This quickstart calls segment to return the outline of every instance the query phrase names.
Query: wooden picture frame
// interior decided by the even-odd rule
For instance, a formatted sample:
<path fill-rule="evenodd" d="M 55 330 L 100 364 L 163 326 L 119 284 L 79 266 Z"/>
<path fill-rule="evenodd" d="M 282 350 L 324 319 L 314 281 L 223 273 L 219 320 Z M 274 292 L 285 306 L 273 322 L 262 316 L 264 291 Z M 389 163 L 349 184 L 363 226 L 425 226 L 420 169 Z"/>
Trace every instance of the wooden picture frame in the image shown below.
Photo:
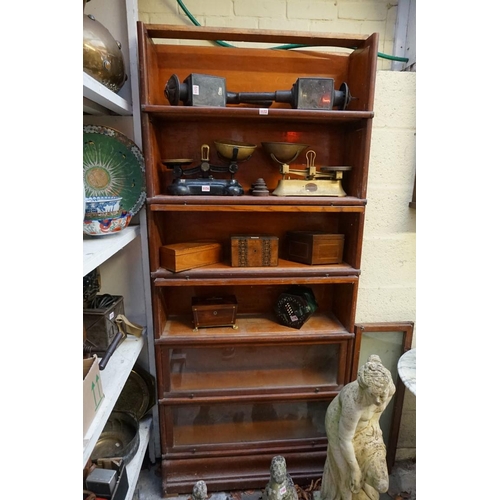
<path fill-rule="evenodd" d="M 355 380 L 360 362 L 360 356 L 362 349 L 363 334 L 370 333 L 378 333 L 382 334 L 387 333 L 401 332 L 402 336 L 401 343 L 401 350 L 399 357 L 412 348 L 414 322 L 382 322 L 380 323 L 356 323 L 354 329 L 355 339 L 352 368 L 351 376 L 351 380 Z M 395 380 L 396 391 L 393 398 L 392 415 L 387 442 L 387 453 L 386 458 L 389 474 L 394 465 L 401 421 L 405 390 L 405 386 L 397 373 L 397 366 Z M 370 354 L 382 354 L 378 352 L 370 352 Z"/>

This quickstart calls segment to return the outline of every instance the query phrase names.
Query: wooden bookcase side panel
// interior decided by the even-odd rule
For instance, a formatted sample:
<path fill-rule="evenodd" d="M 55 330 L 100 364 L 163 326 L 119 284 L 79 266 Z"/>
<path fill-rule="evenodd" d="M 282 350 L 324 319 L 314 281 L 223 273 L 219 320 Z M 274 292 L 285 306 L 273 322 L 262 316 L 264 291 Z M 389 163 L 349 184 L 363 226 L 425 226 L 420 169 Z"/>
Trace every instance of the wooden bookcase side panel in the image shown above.
<path fill-rule="evenodd" d="M 162 171 L 165 167 L 162 166 L 161 161 L 162 156 L 160 152 L 160 146 L 157 139 L 158 135 L 151 118 L 147 113 L 141 113 L 141 120 L 143 139 L 143 148 L 145 160 L 146 176 L 146 193 L 148 199 L 160 193 L 162 189 L 159 187 L 163 184 L 161 181 Z"/>
<path fill-rule="evenodd" d="M 356 280 L 351 283 L 345 283 L 335 286 L 332 302 L 331 311 L 349 333 L 354 331 L 354 329 L 358 289 L 358 280 Z"/>
<path fill-rule="evenodd" d="M 152 139 L 154 133 L 151 126 L 151 122 L 147 114 L 141 112 L 141 126 L 143 151 L 145 162 L 145 169 L 147 173 L 146 178 L 146 194 L 147 198 L 151 196 L 154 191 L 154 178 L 156 170 L 154 159 L 156 155 L 154 149 L 154 142 Z"/>
<path fill-rule="evenodd" d="M 148 241 L 149 257 L 149 261 L 150 273 L 158 269 L 159 263 L 159 248 L 162 244 L 162 236 L 161 227 L 155 223 L 154 218 L 154 212 L 153 214 L 148 206 L 146 207 L 147 213 Z"/>
<path fill-rule="evenodd" d="M 153 82 L 158 82 L 158 60 L 155 47 L 157 46 L 148 35 L 143 23 L 138 21 L 137 26 L 137 37 L 139 60 L 139 77 L 140 99 L 141 105 L 151 101 L 151 97 L 154 93 L 152 86 Z"/>
<path fill-rule="evenodd" d="M 378 34 L 374 33 L 368 39 L 365 46 L 359 48 L 352 53 L 350 57 L 347 79 L 352 96 L 355 97 L 349 106 L 349 110 L 373 110 L 374 99 L 374 95 L 378 50 Z"/>
<path fill-rule="evenodd" d="M 356 213 L 345 213 L 340 216 L 337 230 L 339 234 L 344 234 L 343 260 L 355 269 L 360 269 L 363 239 L 363 227 L 365 216 L 365 212 L 358 212 Z"/>
<path fill-rule="evenodd" d="M 346 127 L 349 131 L 345 135 L 345 141 L 343 144 L 343 149 L 344 155 L 343 160 L 345 165 L 352 167 L 351 170 L 344 173 L 342 181 L 342 185 L 344 189 L 349 196 L 354 196 L 363 199 L 366 197 L 366 190 L 368 178 L 368 169 L 370 149 L 370 141 L 372 121 L 367 119 L 361 125 L 355 124 L 350 124 Z"/>

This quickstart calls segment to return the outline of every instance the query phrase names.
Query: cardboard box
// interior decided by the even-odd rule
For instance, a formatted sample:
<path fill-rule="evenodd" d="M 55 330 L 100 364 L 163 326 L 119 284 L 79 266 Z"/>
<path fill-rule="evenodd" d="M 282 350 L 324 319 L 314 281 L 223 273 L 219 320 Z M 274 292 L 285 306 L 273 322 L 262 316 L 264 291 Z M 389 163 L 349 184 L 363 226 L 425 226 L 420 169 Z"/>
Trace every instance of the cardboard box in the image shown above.
<path fill-rule="evenodd" d="M 234 267 L 265 267 L 278 265 L 278 248 L 279 240 L 277 236 L 257 235 L 237 235 L 231 237 L 231 265 Z"/>
<path fill-rule="evenodd" d="M 236 329 L 235 324 L 238 304 L 235 295 L 227 295 L 218 297 L 192 297 L 192 303 L 193 321 L 196 329 L 204 327 L 218 327 L 231 326 Z"/>
<path fill-rule="evenodd" d="M 83 435 L 84 437 L 104 399 L 104 393 L 101 380 L 101 375 L 98 364 L 98 357 L 94 355 L 90 358 L 83 359 Z"/>
<path fill-rule="evenodd" d="M 316 231 L 289 231 L 286 236 L 287 257 L 289 260 L 312 265 L 317 264 L 337 264 L 342 262 L 344 242 L 344 234 L 333 234 Z"/>
<path fill-rule="evenodd" d="M 160 247 L 160 266 L 174 272 L 178 272 L 216 263 L 222 261 L 222 244 L 215 242 L 187 242 L 168 245 Z"/>

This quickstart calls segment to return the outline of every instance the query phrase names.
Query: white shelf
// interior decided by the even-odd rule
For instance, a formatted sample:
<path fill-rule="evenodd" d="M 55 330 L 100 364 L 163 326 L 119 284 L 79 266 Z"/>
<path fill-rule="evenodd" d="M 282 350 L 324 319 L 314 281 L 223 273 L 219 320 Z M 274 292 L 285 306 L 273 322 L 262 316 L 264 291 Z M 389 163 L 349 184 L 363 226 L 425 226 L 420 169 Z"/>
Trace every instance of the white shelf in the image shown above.
<path fill-rule="evenodd" d="M 85 112 L 92 114 L 102 114 L 104 109 L 120 115 L 127 116 L 132 116 L 132 104 L 100 83 L 85 72 L 83 72 L 83 93 L 84 103 L 83 107 Z M 93 102 L 98 106 L 92 106 Z M 90 103 L 85 101 L 86 98 Z"/>
<path fill-rule="evenodd" d="M 138 450 L 127 466 L 127 474 L 129 485 L 129 489 L 125 498 L 125 500 L 132 500 L 139 477 L 145 454 L 149 443 L 152 424 L 152 417 L 146 417 L 140 421 L 139 428 L 139 435 L 140 441 Z"/>
<path fill-rule="evenodd" d="M 104 370 L 100 372 L 104 395 L 104 400 L 89 428 L 83 440 L 83 467 L 85 466 L 112 411 L 144 344 L 144 332 L 142 337 L 127 337 L 112 355 L 109 360 Z"/>
<path fill-rule="evenodd" d="M 83 277 L 96 268 L 140 235 L 140 226 L 130 226 L 116 233 L 100 236 L 92 236 L 84 235 L 83 240 Z"/>

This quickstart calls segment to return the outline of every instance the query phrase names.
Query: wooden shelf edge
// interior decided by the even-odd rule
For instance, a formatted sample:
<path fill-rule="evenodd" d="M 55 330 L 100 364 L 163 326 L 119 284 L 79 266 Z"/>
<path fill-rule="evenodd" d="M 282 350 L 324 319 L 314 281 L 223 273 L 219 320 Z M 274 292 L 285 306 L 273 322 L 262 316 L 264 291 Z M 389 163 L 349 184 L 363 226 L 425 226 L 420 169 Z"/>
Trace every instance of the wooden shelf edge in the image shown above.
<path fill-rule="evenodd" d="M 128 116 L 132 116 L 132 105 L 123 98 L 103 85 L 85 72 L 83 72 L 83 97 L 98 105 L 119 115 Z"/>
<path fill-rule="evenodd" d="M 312 33 L 303 31 L 272 30 L 229 28 L 223 27 L 191 26 L 141 23 L 141 26 L 150 38 L 218 40 L 222 39 L 232 41 L 239 41 L 269 43 L 290 43 L 310 45 L 319 45 L 350 48 L 364 46 L 370 35 L 345 34 L 333 34 L 325 32 Z"/>
<path fill-rule="evenodd" d="M 279 265 L 266 267 L 234 267 L 227 261 L 178 272 L 174 272 L 161 268 L 151 272 L 151 277 L 154 281 L 155 286 L 173 285 L 177 283 L 184 284 L 188 281 L 204 279 L 209 280 L 229 280 L 233 281 L 239 279 L 252 280 L 252 284 L 260 281 L 279 280 L 285 283 L 291 280 L 302 279 L 326 281 L 330 282 L 349 281 L 356 280 L 361 271 L 345 263 L 326 265 L 310 265 L 293 262 L 283 259 L 279 259 Z"/>
<path fill-rule="evenodd" d="M 302 392 L 298 391 L 294 392 L 280 392 L 247 394 L 241 392 L 232 394 L 228 393 L 222 397 L 219 395 L 207 395 L 197 394 L 195 398 L 191 395 L 194 393 L 187 391 L 183 396 L 179 393 L 173 394 L 169 397 L 164 397 L 158 400 L 159 406 L 176 405 L 192 405 L 220 403 L 222 399 L 225 403 L 266 402 L 270 401 L 275 402 L 304 401 L 304 400 L 315 401 L 333 400 L 341 390 L 339 389 L 316 393 L 316 392 L 309 390 Z"/>
<path fill-rule="evenodd" d="M 104 400 L 89 428 L 83 440 L 83 468 L 90 457 L 92 452 L 123 388 L 144 344 L 144 334 L 139 338 L 129 336 L 118 348 L 111 357 L 105 369 L 100 371 L 104 395 Z"/>
<path fill-rule="evenodd" d="M 237 330 L 230 327 L 221 327 L 201 328 L 195 332 L 192 322 L 192 317 L 188 315 L 172 317 L 168 320 L 159 338 L 154 341 L 156 346 L 172 346 L 176 345 L 191 346 L 203 346 L 212 345 L 217 347 L 232 344 L 236 345 L 249 344 L 255 345 L 278 344 L 282 342 L 286 344 L 301 343 L 305 341 L 317 343 L 329 343 L 334 341 L 354 339 L 354 333 L 349 332 L 333 314 L 319 314 L 315 313 L 299 330 L 279 324 L 272 314 L 239 314 L 236 318 Z M 254 326 L 256 321 L 260 322 L 257 331 Z"/>
<path fill-rule="evenodd" d="M 192 336 L 168 335 L 163 335 L 159 338 L 155 339 L 155 346 L 176 347 L 176 346 L 193 347 L 201 346 L 206 347 L 219 347 L 223 345 L 238 345 L 250 343 L 257 345 L 275 344 L 279 343 L 273 335 L 264 333 L 244 336 L 238 338 L 235 334 L 230 331 L 224 334 L 215 335 L 207 334 L 207 329 L 199 329 L 206 336 L 200 336 L 196 338 Z M 311 343 L 326 343 L 341 340 L 350 340 L 354 338 L 354 334 L 345 332 L 334 332 L 327 334 L 317 334 L 300 332 L 295 335 L 289 334 L 286 338 L 280 341 L 289 345 L 296 343 L 301 343 L 305 340 Z"/>
<path fill-rule="evenodd" d="M 366 199 L 354 197 L 324 197 L 258 196 L 247 195 L 237 196 L 181 196 L 158 195 L 147 198 L 146 202 L 150 210 L 155 212 L 166 211 L 199 211 L 214 210 L 218 211 L 285 212 L 363 212 L 367 203 Z"/>
<path fill-rule="evenodd" d="M 312 110 L 275 107 L 266 108 L 235 106 L 218 107 L 212 106 L 197 107 L 156 104 L 142 104 L 141 111 L 155 117 L 184 120 L 195 120 L 206 119 L 210 120 L 231 118 L 232 119 L 281 120 L 291 120 L 295 122 L 322 123 L 331 123 L 335 122 L 344 123 L 372 119 L 375 111 L 341 110 Z"/>
<path fill-rule="evenodd" d="M 89 273 L 115 254 L 140 235 L 140 225 L 130 226 L 118 232 L 103 236 L 90 236 L 84 235 L 83 244 L 83 276 Z"/>

